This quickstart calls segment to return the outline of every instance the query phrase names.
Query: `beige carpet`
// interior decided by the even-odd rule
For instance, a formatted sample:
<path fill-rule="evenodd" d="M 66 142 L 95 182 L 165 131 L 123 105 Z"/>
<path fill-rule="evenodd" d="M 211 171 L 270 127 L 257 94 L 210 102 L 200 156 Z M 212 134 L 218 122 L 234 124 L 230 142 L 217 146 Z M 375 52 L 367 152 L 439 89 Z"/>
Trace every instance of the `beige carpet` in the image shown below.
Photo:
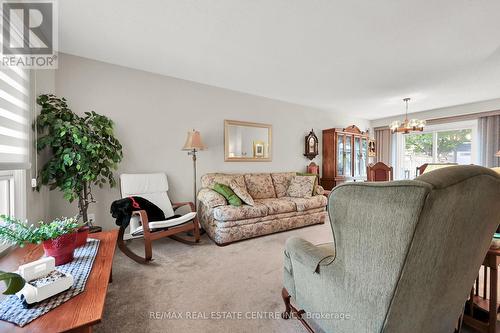
<path fill-rule="evenodd" d="M 322 225 L 318 225 L 248 240 L 222 247 L 217 246 L 204 234 L 201 245 L 189 246 L 170 239 L 157 240 L 153 245 L 153 262 L 148 265 L 140 265 L 132 261 L 117 250 L 113 267 L 113 282 L 109 287 L 103 322 L 95 327 L 95 332 L 233 332 L 306 332 L 297 320 L 267 319 L 247 319 L 252 316 L 275 316 L 284 309 L 281 297 L 283 250 L 286 239 L 292 236 L 298 236 L 315 243 L 330 242 L 332 238 L 329 222 Z M 135 251 L 143 251 L 142 242 L 138 240 L 132 244 Z M 226 316 L 226 319 L 204 319 L 204 317 L 219 317 Z M 236 319 L 240 312 L 244 319 Z"/>
<path fill-rule="evenodd" d="M 148 265 L 140 265 L 132 261 L 117 250 L 113 267 L 113 281 L 108 290 L 103 323 L 95 325 L 95 332 L 162 332 L 189 333 L 262 332 L 307 332 L 297 320 L 267 319 L 236 319 L 240 312 L 243 317 L 262 315 L 277 315 L 284 309 L 281 297 L 282 279 L 282 254 L 286 239 L 296 235 L 315 243 L 329 242 L 333 239 L 329 222 L 322 224 L 244 241 L 224 247 L 217 247 L 205 234 L 200 245 L 190 246 L 168 239 L 159 240 L 154 243 L 153 252 L 154 261 Z M 143 249 L 141 240 L 132 242 L 133 249 L 142 254 Z M 224 315 L 227 319 L 204 319 Z M 463 333 L 474 333 L 471 329 L 464 328 Z"/>

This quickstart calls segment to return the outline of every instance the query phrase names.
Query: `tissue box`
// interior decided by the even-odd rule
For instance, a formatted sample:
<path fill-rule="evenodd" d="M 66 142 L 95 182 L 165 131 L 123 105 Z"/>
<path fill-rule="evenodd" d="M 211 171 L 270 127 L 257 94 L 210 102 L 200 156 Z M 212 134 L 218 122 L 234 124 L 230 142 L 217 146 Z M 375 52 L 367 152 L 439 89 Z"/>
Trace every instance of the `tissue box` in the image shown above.
<path fill-rule="evenodd" d="M 24 307 L 29 307 L 71 288 L 73 284 L 73 277 L 69 274 L 60 271 L 55 269 L 55 259 L 52 257 L 46 257 L 19 267 L 18 274 L 22 276 L 25 279 L 26 283 L 23 289 L 15 294 L 23 301 Z"/>

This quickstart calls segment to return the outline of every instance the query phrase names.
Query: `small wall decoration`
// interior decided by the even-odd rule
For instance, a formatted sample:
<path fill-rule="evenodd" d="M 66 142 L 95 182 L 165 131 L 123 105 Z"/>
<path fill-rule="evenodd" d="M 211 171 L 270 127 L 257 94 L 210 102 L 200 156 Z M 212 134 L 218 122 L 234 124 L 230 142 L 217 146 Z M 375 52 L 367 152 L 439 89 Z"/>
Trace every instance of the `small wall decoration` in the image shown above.
<path fill-rule="evenodd" d="M 376 151 L 375 140 L 369 140 L 368 143 L 368 157 L 376 157 Z"/>
<path fill-rule="evenodd" d="M 315 158 L 318 154 L 318 139 L 314 132 L 313 128 L 305 138 L 305 151 L 304 156 L 305 156 L 311 160 Z"/>
<path fill-rule="evenodd" d="M 253 144 L 253 149 L 254 157 L 257 158 L 262 158 L 265 156 L 264 149 L 264 142 L 262 141 L 254 141 Z"/>

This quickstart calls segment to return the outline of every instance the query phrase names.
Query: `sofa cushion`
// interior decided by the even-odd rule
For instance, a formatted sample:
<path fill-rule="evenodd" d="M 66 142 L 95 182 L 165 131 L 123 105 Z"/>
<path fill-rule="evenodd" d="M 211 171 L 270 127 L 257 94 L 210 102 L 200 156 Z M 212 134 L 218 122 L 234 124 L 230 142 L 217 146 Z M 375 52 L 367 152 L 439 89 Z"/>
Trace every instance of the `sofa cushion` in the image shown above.
<path fill-rule="evenodd" d="M 327 205 L 327 198 L 323 195 L 317 195 L 307 198 L 286 197 L 282 199 L 285 199 L 295 203 L 298 212 L 317 208 L 324 207 Z"/>
<path fill-rule="evenodd" d="M 217 183 L 214 186 L 214 191 L 222 195 L 227 200 L 230 205 L 235 206 L 239 206 L 243 205 L 241 200 L 234 192 L 229 186 L 223 184 Z"/>
<path fill-rule="evenodd" d="M 254 201 L 253 199 L 248 192 L 247 193 L 246 187 L 242 186 L 239 185 L 237 181 L 234 178 L 230 183 L 230 187 L 239 198 L 246 204 L 252 206 L 254 205 Z"/>
<path fill-rule="evenodd" d="M 284 172 L 280 173 L 272 173 L 271 175 L 276 194 L 277 199 L 278 198 L 286 196 L 286 193 L 290 183 L 292 179 L 296 174 L 295 172 Z"/>
<path fill-rule="evenodd" d="M 310 173 L 301 172 L 297 172 L 296 175 L 299 176 L 314 176 L 315 178 L 314 186 L 312 191 L 312 195 L 315 195 L 317 185 L 318 187 L 319 185 L 318 180 L 319 182 L 319 176 L 318 174 Z"/>
<path fill-rule="evenodd" d="M 296 204 L 292 201 L 279 198 L 270 198 L 266 199 L 257 199 L 256 201 L 265 205 L 268 209 L 268 215 L 274 215 L 284 213 L 293 212 L 297 211 L 296 206 Z"/>
<path fill-rule="evenodd" d="M 255 202 L 254 206 L 245 205 L 239 206 L 231 206 L 229 205 L 225 206 L 221 206 L 214 208 L 213 214 L 215 219 L 221 221 L 231 221 L 245 219 L 253 218 L 262 217 L 266 216 L 268 212 L 267 206 L 259 202 Z"/>
<path fill-rule="evenodd" d="M 244 177 L 245 182 L 248 193 L 252 196 L 253 199 L 258 199 L 275 198 L 276 194 L 274 188 L 272 179 L 270 173 L 255 173 L 253 174 L 245 174 Z"/>
<path fill-rule="evenodd" d="M 306 198 L 312 196 L 315 182 L 317 178 L 314 176 L 294 176 L 291 181 L 289 186 L 287 190 L 287 196 L 292 197 Z"/>
<path fill-rule="evenodd" d="M 238 183 L 237 184 L 245 188 L 245 182 L 244 178 L 242 174 L 234 174 L 214 173 L 210 173 L 202 176 L 201 179 L 201 184 L 203 188 L 208 188 L 213 189 L 216 183 L 223 184 L 229 186 L 231 181 L 234 180 Z"/>
<path fill-rule="evenodd" d="M 326 215 L 325 207 L 321 207 L 323 208 L 318 208 L 300 212 L 292 212 L 273 215 L 269 215 L 262 217 L 247 219 L 238 220 L 230 221 L 219 221 L 214 219 L 214 223 L 217 227 L 222 228 L 229 228 L 241 226 L 249 224 L 256 224 L 262 222 L 268 222 L 295 217 L 301 217 L 306 218 L 310 215 L 315 215 L 320 213 L 324 213 Z"/>

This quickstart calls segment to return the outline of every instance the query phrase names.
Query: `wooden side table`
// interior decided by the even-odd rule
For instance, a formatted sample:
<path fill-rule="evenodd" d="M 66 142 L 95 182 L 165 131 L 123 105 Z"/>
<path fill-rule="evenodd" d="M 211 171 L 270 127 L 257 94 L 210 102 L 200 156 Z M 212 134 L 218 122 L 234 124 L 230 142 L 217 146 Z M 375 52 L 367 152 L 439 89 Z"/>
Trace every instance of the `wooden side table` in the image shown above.
<path fill-rule="evenodd" d="M 464 323 L 480 332 L 487 333 L 496 333 L 498 306 L 497 294 L 498 290 L 498 267 L 500 264 L 500 249 L 490 249 L 487 254 L 483 262 L 484 270 L 482 294 L 479 289 L 479 275 L 471 291 L 469 300 L 466 307 L 464 317 L 463 319 Z M 488 295 L 488 276 L 487 272 L 489 269 L 489 299 L 487 299 Z"/>

